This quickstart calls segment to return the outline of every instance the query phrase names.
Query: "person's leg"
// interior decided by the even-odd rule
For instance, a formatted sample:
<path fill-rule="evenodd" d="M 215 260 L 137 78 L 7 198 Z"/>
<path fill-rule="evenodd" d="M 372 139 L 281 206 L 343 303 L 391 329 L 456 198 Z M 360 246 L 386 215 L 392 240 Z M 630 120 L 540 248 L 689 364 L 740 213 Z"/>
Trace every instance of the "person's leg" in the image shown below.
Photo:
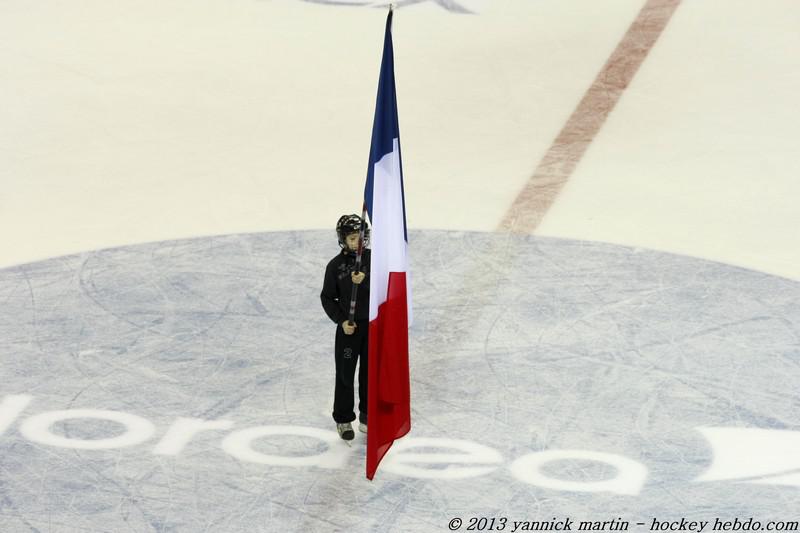
<path fill-rule="evenodd" d="M 354 382 L 357 352 L 360 340 L 355 335 L 349 336 L 344 334 L 342 328 L 338 325 L 336 334 L 335 349 L 336 380 L 334 394 L 333 418 L 338 423 L 347 423 L 355 420 L 354 405 Z"/>

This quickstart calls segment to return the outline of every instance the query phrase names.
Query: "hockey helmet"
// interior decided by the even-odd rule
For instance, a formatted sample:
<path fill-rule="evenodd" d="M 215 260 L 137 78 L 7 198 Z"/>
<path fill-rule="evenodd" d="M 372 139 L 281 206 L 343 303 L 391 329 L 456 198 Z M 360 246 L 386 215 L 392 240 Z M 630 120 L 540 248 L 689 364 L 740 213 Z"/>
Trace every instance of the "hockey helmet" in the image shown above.
<path fill-rule="evenodd" d="M 370 232 L 366 222 L 359 216 L 354 214 L 340 216 L 336 226 L 336 230 L 339 244 L 342 249 L 347 250 L 346 239 L 347 235 L 355 233 L 360 233 L 362 222 L 365 227 L 363 243 L 364 246 L 368 245 Z"/>

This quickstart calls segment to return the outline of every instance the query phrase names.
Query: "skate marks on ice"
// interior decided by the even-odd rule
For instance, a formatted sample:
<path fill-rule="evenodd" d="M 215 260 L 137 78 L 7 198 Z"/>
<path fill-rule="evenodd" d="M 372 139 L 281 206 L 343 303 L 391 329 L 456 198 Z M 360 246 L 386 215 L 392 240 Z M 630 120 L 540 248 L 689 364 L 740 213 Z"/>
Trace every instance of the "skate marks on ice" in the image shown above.
<path fill-rule="evenodd" d="M 359 433 L 351 448 L 339 441 L 326 410 L 332 400 L 333 326 L 323 314 L 318 297 L 325 264 L 337 247 L 329 231 L 311 231 L 228 236 L 148 244 L 86 253 L 0 270 L 2 389 L 0 393 L 0 531 L 264 531 L 275 530 L 427 531 L 443 529 L 454 516 L 504 516 L 516 520 L 578 519 L 646 521 L 651 515 L 682 516 L 694 513 L 779 518 L 795 502 L 800 466 L 796 384 L 800 376 L 799 283 L 693 258 L 602 244 L 514 235 L 427 231 L 411 232 L 414 311 L 411 350 L 414 429 L 385 462 L 374 483 L 364 480 L 364 437 Z"/>

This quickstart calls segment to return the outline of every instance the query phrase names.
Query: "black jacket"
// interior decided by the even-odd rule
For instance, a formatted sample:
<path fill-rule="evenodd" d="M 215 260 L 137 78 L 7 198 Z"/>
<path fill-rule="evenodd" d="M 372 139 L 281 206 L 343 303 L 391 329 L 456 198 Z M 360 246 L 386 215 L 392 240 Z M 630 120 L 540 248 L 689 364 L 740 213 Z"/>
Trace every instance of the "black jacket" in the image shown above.
<path fill-rule="evenodd" d="M 355 254 L 342 251 L 329 262 L 326 269 L 323 288 L 320 296 L 323 308 L 331 320 L 338 324 L 348 319 L 351 294 L 353 284 L 350 275 L 355 270 Z M 370 249 L 363 249 L 361 271 L 366 274 L 364 281 L 359 285 L 356 302 L 355 321 L 368 321 L 369 315 L 369 301 L 370 261 L 371 253 Z"/>

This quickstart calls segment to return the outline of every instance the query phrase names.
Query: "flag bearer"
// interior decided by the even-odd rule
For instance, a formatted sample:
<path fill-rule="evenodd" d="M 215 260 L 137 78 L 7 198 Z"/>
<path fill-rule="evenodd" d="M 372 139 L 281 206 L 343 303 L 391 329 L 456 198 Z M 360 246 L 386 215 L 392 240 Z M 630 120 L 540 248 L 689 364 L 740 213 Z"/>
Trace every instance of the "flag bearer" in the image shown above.
<path fill-rule="evenodd" d="M 370 249 L 362 248 L 360 272 L 355 269 L 361 226 L 367 224 L 356 214 L 340 216 L 336 226 L 338 241 L 341 250 L 327 265 L 321 297 L 322 306 L 330 319 L 336 324 L 335 347 L 335 362 L 336 376 L 334 396 L 333 416 L 339 436 L 345 440 L 352 440 L 355 435 L 351 424 L 356 418 L 354 411 L 354 381 L 356 366 L 358 361 L 359 417 L 359 431 L 367 433 L 367 412 L 369 300 Z M 353 284 L 358 285 L 353 324 L 348 322 Z M 365 228 L 363 242 L 364 247 L 369 243 L 369 229 Z"/>

